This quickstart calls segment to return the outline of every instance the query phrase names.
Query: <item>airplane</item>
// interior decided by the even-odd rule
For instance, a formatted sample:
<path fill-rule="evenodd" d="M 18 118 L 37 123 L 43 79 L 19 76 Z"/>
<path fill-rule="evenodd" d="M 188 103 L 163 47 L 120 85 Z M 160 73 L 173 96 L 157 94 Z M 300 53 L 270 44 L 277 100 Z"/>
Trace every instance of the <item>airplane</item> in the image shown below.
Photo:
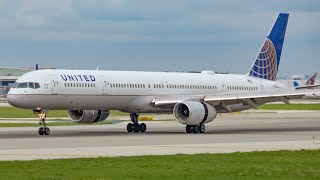
<path fill-rule="evenodd" d="M 309 87 L 312 88 L 315 84 L 316 79 L 317 75 L 317 73 L 316 73 L 310 77 L 305 84 L 306 85 L 301 86 L 297 81 L 293 81 L 293 86 L 297 88 L 305 87 Z"/>
<path fill-rule="evenodd" d="M 12 106 L 32 110 L 39 115 L 41 126 L 37 132 L 41 135 L 50 135 L 50 130 L 46 125 L 45 121 L 48 110 L 67 110 L 70 120 L 79 123 L 94 123 L 106 120 L 109 115 L 110 110 L 118 110 L 128 113 L 132 122 L 127 125 L 127 132 L 146 132 L 147 128 L 146 124 L 138 122 L 139 113 L 173 113 L 177 122 L 186 125 L 186 133 L 205 133 L 206 129 L 205 124 L 212 122 L 216 117 L 218 113 L 227 113 L 256 108 L 261 105 L 270 102 L 281 101 L 288 104 L 290 99 L 298 99 L 311 94 L 319 93 L 319 90 L 303 89 L 298 90 L 292 87 L 287 87 L 276 80 L 289 14 L 285 13 L 280 13 L 247 74 L 243 75 L 231 74 L 217 74 L 212 71 L 205 71 L 198 73 L 160 72 L 128 71 L 77 70 L 40 70 L 27 73 L 19 78 L 8 93 L 7 100 Z"/>

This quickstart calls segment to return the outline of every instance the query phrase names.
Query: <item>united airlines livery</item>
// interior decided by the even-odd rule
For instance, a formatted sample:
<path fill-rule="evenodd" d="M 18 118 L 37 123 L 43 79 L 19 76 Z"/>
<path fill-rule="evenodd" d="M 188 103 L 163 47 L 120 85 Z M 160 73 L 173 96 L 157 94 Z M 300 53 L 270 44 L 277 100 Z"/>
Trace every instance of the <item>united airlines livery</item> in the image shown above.
<path fill-rule="evenodd" d="M 19 108 L 30 109 L 39 114 L 41 126 L 38 131 L 40 135 L 49 135 L 50 131 L 45 122 L 47 110 L 67 110 L 70 120 L 79 123 L 92 123 L 104 121 L 109 115 L 110 110 L 120 110 L 129 114 L 132 122 L 127 125 L 127 132 L 146 132 L 146 124 L 138 122 L 139 113 L 172 113 L 178 123 L 186 124 L 186 133 L 206 133 L 205 124 L 213 121 L 219 113 L 227 113 L 256 108 L 264 103 L 279 101 L 289 104 L 289 100 L 302 98 L 307 95 L 319 94 L 319 90 L 290 88 L 276 81 L 289 14 L 280 13 L 271 31 L 265 40 L 253 64 L 245 75 L 225 74 L 217 74 L 211 71 L 204 71 L 200 73 L 154 72 L 84 70 L 38 70 L 30 72 L 20 77 L 12 87 L 7 97 L 8 101 L 11 105 Z"/>

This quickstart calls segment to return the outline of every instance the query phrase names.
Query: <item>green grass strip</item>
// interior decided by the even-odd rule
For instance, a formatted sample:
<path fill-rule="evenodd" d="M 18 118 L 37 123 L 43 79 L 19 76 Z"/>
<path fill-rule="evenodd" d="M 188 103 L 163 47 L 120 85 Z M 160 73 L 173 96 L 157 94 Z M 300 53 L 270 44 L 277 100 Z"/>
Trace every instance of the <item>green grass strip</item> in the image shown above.
<path fill-rule="evenodd" d="M 33 111 L 31 110 L 19 109 L 20 108 L 10 107 L 0 107 L 0 118 L 38 118 L 38 116 L 37 114 L 33 114 Z M 51 118 L 52 117 L 67 117 L 67 111 L 65 110 L 51 110 L 53 111 L 49 111 L 47 116 Z M 111 111 L 111 115 L 114 116 L 128 116 L 128 113 L 124 113 L 119 111 Z"/>
<path fill-rule="evenodd" d="M 259 109 L 272 110 L 320 110 L 320 104 L 289 104 L 291 105 L 283 104 L 266 104 L 261 106 L 260 105 Z"/>
<path fill-rule="evenodd" d="M 39 123 L 36 123 L 37 122 L 35 119 L 35 123 L 6 123 L 0 123 L 0 128 L 3 127 L 40 127 Z M 85 125 L 89 125 L 91 124 L 84 123 L 77 123 L 70 121 L 64 121 L 60 122 L 53 122 L 47 123 L 47 126 L 74 126 Z M 121 122 L 122 121 L 107 120 L 102 122 L 92 124 L 90 125 L 94 125 L 107 124 L 113 124 Z"/>
<path fill-rule="evenodd" d="M 163 156 L 141 156 L 131 157 L 72 159 L 50 160 L 20 161 L 4 161 L 0 162 L 0 173 L 1 179 L 149 179 L 245 179 L 320 179 L 320 150 L 303 150 L 301 151 L 256 152 L 244 153 L 220 154 L 177 155 Z"/>
<path fill-rule="evenodd" d="M 259 107 L 259 109 L 274 110 L 320 110 L 320 104 L 293 104 L 289 105 L 283 104 L 267 104 Z M 20 108 L 10 107 L 0 107 L 0 118 L 38 118 L 38 114 L 33 114 L 32 110 L 18 109 Z M 52 110 L 54 111 L 49 111 L 48 116 L 49 117 L 67 117 L 67 111 L 63 110 Z M 111 111 L 111 116 L 128 116 L 128 113 L 126 113 L 118 111 Z M 144 114 L 142 115 L 146 115 L 148 114 Z"/>

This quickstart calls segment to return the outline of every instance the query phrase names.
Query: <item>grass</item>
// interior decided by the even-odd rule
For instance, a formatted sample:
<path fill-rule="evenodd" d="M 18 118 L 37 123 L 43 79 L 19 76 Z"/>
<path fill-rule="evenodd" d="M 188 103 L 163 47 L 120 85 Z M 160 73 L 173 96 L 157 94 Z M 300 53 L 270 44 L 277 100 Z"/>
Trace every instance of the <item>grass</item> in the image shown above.
<path fill-rule="evenodd" d="M 23 161 L 4 161 L 0 162 L 0 173 L 1 179 L 276 179 L 320 179 L 320 150 L 303 150 L 301 151 L 256 152 L 244 153 L 220 154 L 177 155 L 159 156 L 143 156 L 127 157 L 105 158 L 93 158 L 71 159 Z"/>
<path fill-rule="evenodd" d="M 259 109 L 274 110 L 320 110 L 320 104 L 293 104 L 289 105 L 285 104 L 266 104 L 261 106 L 260 105 Z M 20 108 L 10 107 L 0 107 L 0 118 L 38 118 L 38 114 L 33 114 L 32 110 L 18 109 Z M 48 117 L 67 117 L 67 112 L 64 110 L 54 110 L 48 112 Z M 126 113 L 118 111 L 111 111 L 111 116 L 128 116 L 128 113 Z M 146 115 L 148 114 L 143 114 Z"/>
<path fill-rule="evenodd" d="M 261 106 L 260 105 L 259 109 L 272 110 L 320 110 L 320 104 L 293 104 L 289 105 L 285 104 L 266 104 Z"/>
<path fill-rule="evenodd" d="M 35 119 L 35 123 L 0 123 L 0 127 L 40 127 L 40 126 Z M 51 122 L 47 123 L 47 126 L 73 126 L 78 125 L 76 126 L 83 125 L 88 125 L 90 124 L 77 123 L 73 122 L 68 120 L 68 121 L 55 122 Z M 92 125 L 105 124 L 112 124 L 117 123 L 120 121 L 109 120 L 101 122 L 92 124 Z"/>
<path fill-rule="evenodd" d="M 0 107 L 0 118 L 38 118 L 38 116 L 37 114 L 33 114 L 33 112 L 32 110 L 18 109 L 20 108 L 10 107 Z M 60 111 L 49 111 L 48 116 L 51 117 L 67 117 L 67 115 L 66 111 L 58 110 Z"/>
<path fill-rule="evenodd" d="M 0 107 L 0 118 L 38 118 L 38 116 L 37 114 L 33 114 L 33 111 L 31 110 L 19 109 L 20 108 L 10 107 Z M 53 111 L 49 111 L 47 117 L 67 117 L 67 111 L 65 110 L 51 110 Z M 128 114 L 123 112 L 117 111 L 111 111 L 111 115 L 114 116 L 128 116 Z"/>

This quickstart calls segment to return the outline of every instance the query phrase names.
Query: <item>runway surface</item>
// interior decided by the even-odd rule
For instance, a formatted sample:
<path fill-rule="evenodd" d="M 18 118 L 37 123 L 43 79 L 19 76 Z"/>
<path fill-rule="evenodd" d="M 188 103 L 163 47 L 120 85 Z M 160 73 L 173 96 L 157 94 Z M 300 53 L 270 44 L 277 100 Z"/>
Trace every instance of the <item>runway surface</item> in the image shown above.
<path fill-rule="evenodd" d="M 126 122 L 117 124 L 105 125 L 88 125 L 76 126 L 50 127 L 52 133 L 48 136 L 38 136 L 37 127 L 5 128 L 0 128 L 0 160 L 21 160 L 44 159 L 89 157 L 113 156 L 151 155 L 174 154 L 211 153 L 220 153 L 274 150 L 315 149 L 320 149 L 320 111 L 280 111 L 276 113 L 272 112 L 258 113 L 250 112 L 226 115 L 219 117 L 211 123 L 206 125 L 207 129 L 206 134 L 185 134 L 185 126 L 174 121 L 157 121 L 145 122 L 148 128 L 146 133 L 126 133 Z"/>

